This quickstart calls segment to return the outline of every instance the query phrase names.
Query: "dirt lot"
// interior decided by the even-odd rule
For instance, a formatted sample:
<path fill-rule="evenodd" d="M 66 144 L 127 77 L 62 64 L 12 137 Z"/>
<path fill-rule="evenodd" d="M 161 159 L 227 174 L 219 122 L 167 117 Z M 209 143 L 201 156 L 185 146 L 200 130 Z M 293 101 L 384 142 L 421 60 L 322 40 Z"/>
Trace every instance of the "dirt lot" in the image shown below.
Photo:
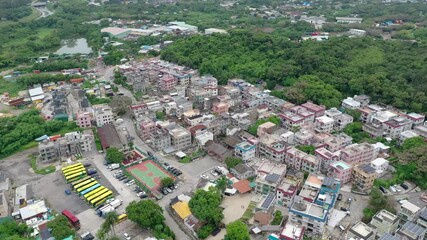
<path fill-rule="evenodd" d="M 41 177 L 33 173 L 30 164 L 30 158 L 27 156 L 34 153 L 37 153 L 37 147 L 32 149 L 26 150 L 13 155 L 2 160 L 0 160 L 0 170 L 4 172 L 6 176 L 10 178 L 12 181 L 13 186 L 19 186 L 25 184 L 29 182 L 36 181 Z"/>

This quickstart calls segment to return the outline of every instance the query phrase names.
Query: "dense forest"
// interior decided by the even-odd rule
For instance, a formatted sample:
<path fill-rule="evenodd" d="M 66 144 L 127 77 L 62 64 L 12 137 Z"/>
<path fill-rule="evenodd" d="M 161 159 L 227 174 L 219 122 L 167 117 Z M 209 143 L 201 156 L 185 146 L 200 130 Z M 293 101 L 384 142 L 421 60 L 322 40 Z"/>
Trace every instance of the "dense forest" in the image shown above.
<path fill-rule="evenodd" d="M 161 58 L 180 64 L 199 69 L 202 74 L 211 74 L 216 77 L 224 84 L 228 79 L 236 77 L 243 78 L 253 82 L 264 81 L 269 89 L 275 89 L 276 85 L 286 86 L 286 91 L 273 91 L 274 95 L 298 103 L 311 99 L 330 107 L 338 105 L 342 97 L 357 94 L 368 94 L 373 100 L 393 105 L 400 108 L 418 112 L 427 112 L 427 97 L 425 93 L 427 89 L 427 47 L 423 44 L 400 41 L 386 41 L 376 40 L 369 37 L 361 38 L 330 38 L 329 41 L 317 42 L 309 41 L 299 42 L 289 41 L 286 37 L 272 34 L 254 33 L 244 30 L 235 30 L 226 35 L 203 36 L 199 35 L 175 41 L 172 45 L 162 52 Z"/>
<path fill-rule="evenodd" d="M 0 19 L 15 20 L 19 19 L 28 15 L 32 12 L 31 11 L 30 5 L 31 1 L 29 0 L 0 0 Z"/>

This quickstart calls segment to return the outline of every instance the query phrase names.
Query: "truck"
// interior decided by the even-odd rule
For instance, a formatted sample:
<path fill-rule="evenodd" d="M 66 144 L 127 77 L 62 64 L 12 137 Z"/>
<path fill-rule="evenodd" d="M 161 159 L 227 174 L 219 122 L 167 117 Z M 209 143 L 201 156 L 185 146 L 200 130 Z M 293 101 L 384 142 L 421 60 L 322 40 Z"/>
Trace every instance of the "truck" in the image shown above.
<path fill-rule="evenodd" d="M 109 165 L 109 169 L 112 171 L 117 169 L 120 168 L 120 164 L 116 163 L 114 164 Z"/>
<path fill-rule="evenodd" d="M 100 216 L 104 218 L 106 217 L 104 216 L 108 215 L 106 214 L 115 210 L 114 207 L 110 206 L 106 208 L 105 208 L 101 211 L 101 215 Z"/>
<path fill-rule="evenodd" d="M 109 203 L 109 205 L 115 209 L 116 208 L 120 206 L 123 202 L 123 201 L 119 199 L 115 199 L 115 200 Z"/>

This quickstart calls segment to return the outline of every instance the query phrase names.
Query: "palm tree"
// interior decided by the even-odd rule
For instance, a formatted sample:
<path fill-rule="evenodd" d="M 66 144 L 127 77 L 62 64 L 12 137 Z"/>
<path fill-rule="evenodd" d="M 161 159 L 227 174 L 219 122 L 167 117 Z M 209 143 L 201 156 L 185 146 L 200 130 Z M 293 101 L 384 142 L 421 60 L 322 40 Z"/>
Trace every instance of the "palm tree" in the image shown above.
<path fill-rule="evenodd" d="M 114 227 L 118 220 L 118 216 L 117 212 L 113 211 L 106 214 L 104 223 L 101 226 L 97 234 L 97 237 L 103 240 L 105 239 L 109 239 L 115 236 L 115 229 Z M 108 236 L 110 232 L 111 230 L 111 236 L 107 238 L 107 234 Z"/>

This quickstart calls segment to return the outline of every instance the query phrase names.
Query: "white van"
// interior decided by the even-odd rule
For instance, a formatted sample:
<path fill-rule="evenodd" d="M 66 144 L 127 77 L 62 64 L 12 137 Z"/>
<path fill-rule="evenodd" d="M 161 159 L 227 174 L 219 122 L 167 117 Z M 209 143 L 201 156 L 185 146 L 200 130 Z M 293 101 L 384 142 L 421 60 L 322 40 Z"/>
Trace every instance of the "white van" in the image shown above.
<path fill-rule="evenodd" d="M 339 231 L 344 231 L 346 229 L 341 225 L 340 225 L 337 227 L 341 230 Z"/>

